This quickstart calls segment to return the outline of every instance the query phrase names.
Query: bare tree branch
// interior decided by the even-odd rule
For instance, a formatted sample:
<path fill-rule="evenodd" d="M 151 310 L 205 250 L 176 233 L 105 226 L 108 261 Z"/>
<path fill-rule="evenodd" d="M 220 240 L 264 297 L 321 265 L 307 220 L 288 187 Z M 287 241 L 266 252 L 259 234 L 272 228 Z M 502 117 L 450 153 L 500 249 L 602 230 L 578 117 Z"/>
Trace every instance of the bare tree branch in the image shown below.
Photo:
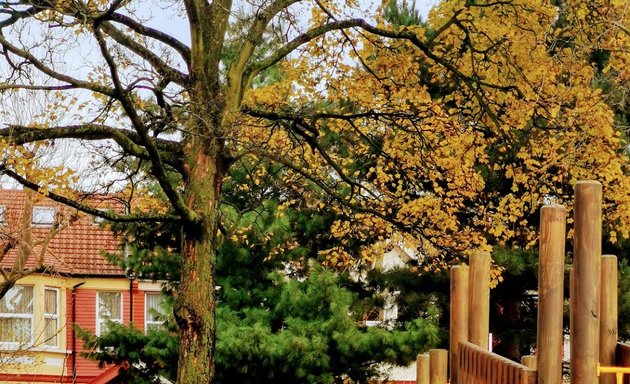
<path fill-rule="evenodd" d="M 73 85 L 39 85 L 17 84 L 0 84 L 0 91 L 15 90 L 20 90 L 18 89 L 26 90 L 49 91 L 57 91 L 66 90 L 77 89 L 77 87 Z"/>
<path fill-rule="evenodd" d="M 55 71 L 26 50 L 18 48 L 18 47 L 10 43 L 2 33 L 0 33 L 0 45 L 1 45 L 10 52 L 26 60 L 35 66 L 39 70 L 46 75 L 56 80 L 70 85 L 74 87 L 88 90 L 105 95 L 110 97 L 114 97 L 114 90 L 101 84 L 93 82 L 80 80 L 71 76 Z"/>
<path fill-rule="evenodd" d="M 74 199 L 59 195 L 48 191 L 44 196 L 52 200 L 74 208 L 79 211 L 111 221 L 119 223 L 132 222 L 178 222 L 182 220 L 180 216 L 168 214 L 159 215 L 157 214 L 120 214 L 109 211 L 104 211 L 90 205 L 81 203 Z M 31 181 L 25 178 L 13 171 L 7 168 L 5 164 L 0 164 L 0 174 L 6 175 L 19 183 L 23 186 L 37 192 L 43 190 L 42 186 Z"/>
<path fill-rule="evenodd" d="M 131 101 L 129 93 L 125 90 L 120 82 L 116 63 L 111 55 L 104 38 L 97 27 L 93 31 L 102 53 L 110 69 L 111 77 L 115 90 L 115 97 L 120 101 L 123 108 L 139 136 L 148 154 L 151 164 L 151 170 L 164 192 L 176 211 L 185 221 L 194 222 L 197 220 L 197 214 L 186 206 L 182 196 L 167 176 L 167 172 L 162 158 L 153 138 L 149 137 L 147 128 L 141 120 L 135 107 Z"/>
<path fill-rule="evenodd" d="M 188 86 L 189 80 L 187 75 L 172 67 L 166 64 L 158 55 L 151 51 L 146 47 L 133 40 L 130 36 L 117 29 L 110 22 L 103 22 L 100 25 L 104 32 L 118 43 L 132 51 L 152 65 L 160 75 L 184 87 Z"/>
<path fill-rule="evenodd" d="M 140 23 L 125 15 L 118 13 L 113 13 L 109 19 L 124 25 L 137 33 L 154 39 L 163 43 L 177 51 L 182 57 L 187 66 L 190 67 L 191 53 L 190 48 L 175 38 L 158 30 L 151 28 Z"/>
<path fill-rule="evenodd" d="M 249 82 L 262 71 L 274 65 L 283 59 L 292 52 L 301 46 L 329 32 L 368 25 L 363 19 L 347 19 L 349 20 L 336 21 L 330 22 L 314 28 L 300 35 L 275 51 L 271 56 L 249 65 L 244 69 L 243 77 Z"/>
<path fill-rule="evenodd" d="M 0 129 L 0 137 L 8 139 L 12 144 L 19 145 L 41 141 L 59 139 L 70 139 L 99 140 L 110 139 L 116 142 L 124 151 L 130 155 L 145 159 L 149 159 L 149 155 L 146 149 L 142 145 L 142 141 L 139 135 L 133 131 L 116 128 L 110 126 L 90 123 L 76 125 L 66 126 L 40 127 L 32 127 L 13 125 Z M 167 164 L 180 171 L 183 169 L 182 158 L 183 154 L 179 143 L 157 138 L 153 138 L 155 145 L 159 150 L 162 157 Z"/>
<path fill-rule="evenodd" d="M 0 29 L 4 28 L 8 26 L 12 25 L 19 20 L 33 16 L 42 11 L 43 9 L 35 7 L 31 7 L 27 9 L 22 11 L 13 10 L 13 9 L 6 12 L 11 16 L 0 21 Z M 24 3 L 20 3 L 12 5 L 24 5 Z M 1 6 L 7 6 L 4 2 Z"/>

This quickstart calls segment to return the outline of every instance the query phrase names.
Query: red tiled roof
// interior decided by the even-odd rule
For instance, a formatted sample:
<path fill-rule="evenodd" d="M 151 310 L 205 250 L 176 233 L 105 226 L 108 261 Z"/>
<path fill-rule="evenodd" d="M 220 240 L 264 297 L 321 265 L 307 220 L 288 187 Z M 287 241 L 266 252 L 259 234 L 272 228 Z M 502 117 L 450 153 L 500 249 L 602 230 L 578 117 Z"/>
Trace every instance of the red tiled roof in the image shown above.
<path fill-rule="evenodd" d="M 33 197 L 33 206 L 54 207 L 57 215 L 61 217 L 62 225 L 57 233 L 52 236 L 46 247 L 38 243 L 50 235 L 52 226 L 29 226 L 32 234 L 34 247 L 24 268 L 30 268 L 36 265 L 37 258 L 43 253 L 44 267 L 47 272 L 74 275 L 124 275 L 124 271 L 111 263 L 103 256 L 103 252 L 115 253 L 120 251 L 120 240 L 109 230 L 95 223 L 93 217 L 84 214 L 80 214 L 74 209 L 59 204 L 49 199 L 29 191 Z M 3 218 L 4 222 L 0 227 L 0 247 L 4 247 L 10 236 L 19 239 L 24 239 L 24 235 L 28 230 L 20 229 L 25 226 L 19 224 L 25 213 L 26 192 L 22 190 L 0 190 L 0 208 L 4 207 Z M 98 207 L 114 206 L 119 204 L 112 203 L 111 197 L 107 196 L 94 197 L 90 197 L 90 203 Z M 11 268 L 18 252 L 13 248 L 0 263 L 1 268 Z"/>

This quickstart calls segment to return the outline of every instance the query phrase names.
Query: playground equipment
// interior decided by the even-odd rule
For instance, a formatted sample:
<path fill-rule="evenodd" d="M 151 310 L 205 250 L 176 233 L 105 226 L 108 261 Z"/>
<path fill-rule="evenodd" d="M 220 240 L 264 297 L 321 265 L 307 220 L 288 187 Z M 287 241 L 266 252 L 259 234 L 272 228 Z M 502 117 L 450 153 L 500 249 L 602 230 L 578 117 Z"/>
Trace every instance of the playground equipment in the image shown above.
<path fill-rule="evenodd" d="M 448 383 L 446 355 L 450 358 L 449 378 L 451 384 L 562 384 L 562 378 L 564 281 L 564 265 L 566 234 L 566 209 L 560 205 L 548 205 L 541 208 L 539 246 L 540 257 L 536 356 L 525 356 L 520 364 L 488 351 L 489 317 L 489 272 L 491 261 L 489 253 L 477 253 L 471 256 L 469 266 L 456 266 L 451 269 L 451 289 L 450 350 L 433 350 L 427 355 L 419 356 L 417 362 L 417 384 L 444 384 Z M 617 342 L 617 257 L 602 254 L 602 185 L 595 181 L 580 181 L 575 186 L 574 215 L 574 247 L 573 264 L 570 275 L 570 384 L 621 384 L 630 381 L 630 345 Z"/>

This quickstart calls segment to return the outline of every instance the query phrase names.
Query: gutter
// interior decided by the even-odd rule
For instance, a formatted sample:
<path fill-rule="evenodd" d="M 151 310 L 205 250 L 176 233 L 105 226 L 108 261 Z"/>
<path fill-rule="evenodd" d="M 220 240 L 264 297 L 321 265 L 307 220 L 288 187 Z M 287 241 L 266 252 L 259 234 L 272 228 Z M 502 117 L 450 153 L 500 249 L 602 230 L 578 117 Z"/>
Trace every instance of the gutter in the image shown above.
<path fill-rule="evenodd" d="M 126 272 L 125 275 L 129 281 L 129 303 L 130 301 L 129 310 L 129 325 L 133 325 L 133 318 L 134 296 L 134 288 L 133 284 L 135 279 L 136 279 L 136 275 L 133 269 L 129 268 Z"/>
<path fill-rule="evenodd" d="M 77 375 L 76 368 L 76 335 L 75 331 L 76 319 L 76 290 L 81 286 L 85 284 L 85 281 L 77 284 L 72 287 L 72 353 L 71 357 L 72 363 L 72 384 L 76 384 Z"/>
<path fill-rule="evenodd" d="M 129 324 L 132 325 L 133 325 L 133 308 L 134 304 L 133 287 L 133 280 L 130 279 L 129 282 L 129 295 L 130 299 L 129 314 Z"/>

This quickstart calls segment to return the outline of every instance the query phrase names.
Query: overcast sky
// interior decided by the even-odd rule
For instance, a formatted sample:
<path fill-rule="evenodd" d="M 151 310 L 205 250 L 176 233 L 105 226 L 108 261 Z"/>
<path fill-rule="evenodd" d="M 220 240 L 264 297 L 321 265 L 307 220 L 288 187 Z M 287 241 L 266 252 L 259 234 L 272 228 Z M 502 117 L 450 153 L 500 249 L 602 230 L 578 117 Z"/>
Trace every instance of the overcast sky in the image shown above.
<path fill-rule="evenodd" d="M 182 13 L 181 3 L 171 0 L 163 0 L 151 1 L 141 0 L 137 2 L 130 2 L 129 4 L 132 8 L 135 4 L 137 8 L 131 11 L 144 20 L 147 25 L 158 29 L 174 36 L 187 44 L 190 42 L 190 37 L 187 22 Z M 69 144 L 68 150 L 61 150 L 57 146 L 55 153 L 46 157 L 51 164 L 63 164 L 77 170 L 83 169 L 90 157 L 90 151 L 83 147 L 75 144 Z M 416 7 L 422 16 L 426 18 L 431 7 L 436 4 L 439 0 L 416 0 Z M 380 4 L 382 0 L 361 0 L 362 8 L 367 9 L 373 9 L 376 3 Z M 32 110 L 24 116 L 32 117 L 38 108 L 45 108 L 45 106 L 36 106 L 32 104 L 35 99 L 30 99 L 29 105 Z M 0 187 L 17 186 L 4 177 L 0 177 Z M 107 179 L 107 175 L 102 174 L 97 176 L 98 180 L 103 177 Z M 0 112 L 4 112 L 5 105 L 0 106 Z M 89 60 L 89 55 L 81 57 L 84 60 Z M 149 2 L 153 6 L 146 6 Z M 74 151 L 69 149 L 74 147 Z M 355 15 L 360 17 L 363 15 Z M 2 116 L 5 118 L 9 116 Z"/>
<path fill-rule="evenodd" d="M 164 32 L 168 33 L 189 44 L 190 40 L 189 32 L 186 24 L 183 18 L 176 20 L 177 18 L 173 16 L 174 12 L 173 6 L 162 2 L 162 6 L 158 6 L 152 9 L 143 8 L 142 13 L 146 12 L 148 21 L 146 25 L 159 29 Z M 416 7 L 425 21 L 430 9 L 440 1 L 438 0 L 416 0 Z M 362 2 L 380 2 L 380 0 L 362 0 Z"/>

